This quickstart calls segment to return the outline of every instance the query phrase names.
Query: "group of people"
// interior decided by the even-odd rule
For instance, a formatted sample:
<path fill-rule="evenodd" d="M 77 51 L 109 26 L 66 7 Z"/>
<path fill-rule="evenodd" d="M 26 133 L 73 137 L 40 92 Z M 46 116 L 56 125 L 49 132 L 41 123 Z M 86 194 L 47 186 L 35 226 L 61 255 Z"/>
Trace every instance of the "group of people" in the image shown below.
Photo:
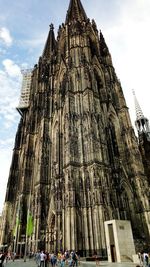
<path fill-rule="evenodd" d="M 46 252 L 42 251 L 38 251 L 37 253 L 33 254 L 35 256 L 35 260 L 37 265 L 37 267 L 48 267 L 50 266 L 55 267 L 56 265 L 60 267 L 64 267 L 66 265 L 65 264 L 69 266 L 67 267 L 78 267 L 76 266 L 80 265 L 80 257 L 77 252 L 73 251 L 69 252 L 67 249 L 65 252 L 58 252 L 57 254 L 53 252 L 51 253 Z M 150 267 L 150 253 L 143 252 L 138 254 L 140 264 L 135 267 Z M 13 252 L 11 256 L 10 253 L 4 253 L 0 252 L 0 267 L 2 267 L 5 260 L 6 260 L 7 263 L 7 260 L 11 259 L 14 261 L 15 255 L 14 257 Z M 96 266 L 100 264 L 99 259 L 96 252 L 95 251 L 94 256 L 96 262 Z"/>
<path fill-rule="evenodd" d="M 78 252 L 72 251 L 70 253 L 66 250 L 65 252 L 58 252 L 57 256 L 53 251 L 51 254 L 47 252 L 42 251 L 38 251 L 35 255 L 35 260 L 37 264 L 38 267 L 48 267 L 50 263 L 52 267 L 58 266 L 63 267 L 65 266 L 65 263 L 70 267 L 76 266 L 77 267 L 79 262 L 79 257 L 77 253 Z"/>

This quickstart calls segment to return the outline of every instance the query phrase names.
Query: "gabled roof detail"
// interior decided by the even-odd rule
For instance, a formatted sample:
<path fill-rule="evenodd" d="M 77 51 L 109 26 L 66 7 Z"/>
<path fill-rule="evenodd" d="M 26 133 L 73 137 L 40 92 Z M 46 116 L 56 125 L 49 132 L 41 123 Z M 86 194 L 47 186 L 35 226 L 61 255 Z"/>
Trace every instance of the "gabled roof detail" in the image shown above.
<path fill-rule="evenodd" d="M 70 0 L 70 3 L 69 8 L 67 12 L 66 21 L 66 23 L 68 23 L 75 20 L 80 21 L 85 21 L 87 20 L 87 16 L 80 0 Z"/>

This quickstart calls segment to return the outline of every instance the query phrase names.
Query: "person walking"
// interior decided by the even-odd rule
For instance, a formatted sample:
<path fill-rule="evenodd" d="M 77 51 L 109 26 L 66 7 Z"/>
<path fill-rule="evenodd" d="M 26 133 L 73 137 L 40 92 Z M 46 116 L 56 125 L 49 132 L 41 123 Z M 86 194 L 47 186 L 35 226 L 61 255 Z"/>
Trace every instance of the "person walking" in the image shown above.
<path fill-rule="evenodd" d="M 143 254 L 143 259 L 144 267 L 148 267 L 148 254 L 149 253 L 145 252 Z"/>
<path fill-rule="evenodd" d="M 35 255 L 35 260 L 38 267 L 40 267 L 40 251 L 37 251 Z"/>
<path fill-rule="evenodd" d="M 45 267 L 49 267 L 50 257 L 49 253 L 47 252 L 45 252 Z"/>
<path fill-rule="evenodd" d="M 43 251 L 41 251 L 40 256 L 40 267 L 45 267 L 45 255 Z"/>
<path fill-rule="evenodd" d="M 143 264 L 143 256 L 141 252 L 138 252 L 138 257 L 140 266 L 144 265 Z"/>
<path fill-rule="evenodd" d="M 5 254 L 3 253 L 1 253 L 0 258 L 0 267 L 2 267 L 5 259 Z"/>
<path fill-rule="evenodd" d="M 59 266 L 64 267 L 65 265 L 65 257 L 64 253 L 61 253 L 60 259 L 61 265 Z"/>
<path fill-rule="evenodd" d="M 13 252 L 12 257 L 13 263 L 15 260 L 16 256 L 16 252 Z"/>
<path fill-rule="evenodd" d="M 74 250 L 72 253 L 73 266 L 77 266 L 76 267 L 78 266 L 78 257 L 76 252 Z"/>
<path fill-rule="evenodd" d="M 61 258 L 62 252 L 59 251 L 57 255 L 57 262 L 60 267 L 61 264 Z"/>
<path fill-rule="evenodd" d="M 52 267 L 56 267 L 55 266 L 57 262 L 57 258 L 55 253 L 53 252 L 51 255 L 51 259 L 50 260 Z"/>
<path fill-rule="evenodd" d="M 96 264 L 96 266 L 100 266 L 100 261 L 96 251 L 95 251 L 94 255 Z"/>

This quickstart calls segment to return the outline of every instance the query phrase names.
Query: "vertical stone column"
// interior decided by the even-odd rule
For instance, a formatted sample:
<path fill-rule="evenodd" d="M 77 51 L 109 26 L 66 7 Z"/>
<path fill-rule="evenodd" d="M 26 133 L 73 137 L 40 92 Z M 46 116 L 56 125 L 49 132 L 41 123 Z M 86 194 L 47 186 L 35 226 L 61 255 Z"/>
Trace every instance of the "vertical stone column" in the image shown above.
<path fill-rule="evenodd" d="M 66 218 L 65 222 L 66 220 L 65 227 L 65 232 L 66 236 L 65 241 L 65 246 L 67 250 L 70 250 L 71 246 L 70 241 L 70 227 L 71 223 L 69 222 L 71 221 L 70 218 L 71 220 L 70 215 L 70 207 L 67 207 L 66 210 Z"/>
<path fill-rule="evenodd" d="M 87 210 L 88 215 L 89 229 L 89 244 L 91 252 L 92 254 L 94 249 L 93 236 L 93 224 L 92 220 L 93 220 L 91 212 L 91 208 L 90 206 Z"/>
<path fill-rule="evenodd" d="M 57 250 L 60 251 L 61 249 L 61 247 L 60 244 L 61 246 L 60 241 L 60 230 L 61 232 L 60 225 L 61 217 L 60 213 L 58 213 L 57 220 Z"/>
<path fill-rule="evenodd" d="M 103 208 L 101 204 L 99 207 L 98 205 L 98 209 L 99 213 L 98 212 L 99 216 L 99 223 L 100 227 L 101 239 L 102 249 L 106 249 L 105 233 L 104 223 Z"/>
<path fill-rule="evenodd" d="M 88 230 L 87 215 L 87 208 L 83 208 L 83 231 L 84 241 L 84 245 L 85 253 L 87 254 L 89 251 L 89 241 Z"/>
<path fill-rule="evenodd" d="M 62 247 L 65 252 L 66 248 L 65 246 L 66 242 L 65 243 L 66 239 L 66 230 L 65 232 L 66 228 L 65 230 L 66 217 L 65 210 L 63 207 L 62 212 Z"/>
<path fill-rule="evenodd" d="M 71 232 L 70 233 L 71 237 L 70 235 L 71 241 L 71 250 L 75 250 L 76 249 L 75 244 L 75 210 L 74 209 L 76 208 L 72 207 L 70 208 L 71 210 Z"/>
<path fill-rule="evenodd" d="M 100 232 L 99 227 L 99 221 L 97 219 L 97 211 L 98 213 L 97 208 L 96 206 L 92 211 L 93 225 L 93 230 L 94 246 L 94 250 L 97 250 L 98 251 L 100 247 L 99 236 Z"/>
<path fill-rule="evenodd" d="M 37 247 L 39 250 L 39 246 L 40 234 L 40 229 L 39 224 L 40 226 L 40 220 L 41 206 L 40 202 L 37 202 L 38 207 L 37 212 L 37 227 L 36 231 L 38 231 L 36 233 Z"/>
<path fill-rule="evenodd" d="M 95 209 L 96 207 L 96 214 L 95 215 L 96 219 L 97 231 L 98 244 L 98 248 L 99 252 L 98 250 L 99 254 L 102 248 L 102 244 L 101 229 L 101 223 L 99 213 L 99 206 L 96 205 Z"/>

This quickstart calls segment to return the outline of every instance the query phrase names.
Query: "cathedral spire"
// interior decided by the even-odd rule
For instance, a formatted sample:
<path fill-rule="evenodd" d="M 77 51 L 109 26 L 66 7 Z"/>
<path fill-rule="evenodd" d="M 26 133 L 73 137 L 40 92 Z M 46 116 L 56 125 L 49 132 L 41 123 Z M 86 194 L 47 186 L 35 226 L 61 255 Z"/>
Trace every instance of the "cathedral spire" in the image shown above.
<path fill-rule="evenodd" d="M 147 118 L 144 115 L 137 99 L 135 93 L 134 89 L 133 92 L 135 105 L 136 115 L 136 119 L 135 123 L 137 130 L 139 134 L 143 132 L 149 134 L 150 132 L 149 122 Z"/>
<path fill-rule="evenodd" d="M 134 100 L 135 106 L 136 116 L 136 120 L 140 120 L 140 119 L 144 118 L 144 116 L 141 108 L 135 94 L 135 92 L 133 89 Z"/>
<path fill-rule="evenodd" d="M 53 53 L 54 49 L 55 49 L 56 41 L 55 42 L 54 28 L 53 24 L 50 24 L 50 28 L 48 36 L 43 52 L 42 57 L 49 58 L 50 58 Z"/>
<path fill-rule="evenodd" d="M 73 20 L 81 21 L 85 21 L 87 20 L 87 16 L 80 0 L 70 0 L 70 3 L 66 18 L 66 23 L 68 23 L 72 21 Z"/>

